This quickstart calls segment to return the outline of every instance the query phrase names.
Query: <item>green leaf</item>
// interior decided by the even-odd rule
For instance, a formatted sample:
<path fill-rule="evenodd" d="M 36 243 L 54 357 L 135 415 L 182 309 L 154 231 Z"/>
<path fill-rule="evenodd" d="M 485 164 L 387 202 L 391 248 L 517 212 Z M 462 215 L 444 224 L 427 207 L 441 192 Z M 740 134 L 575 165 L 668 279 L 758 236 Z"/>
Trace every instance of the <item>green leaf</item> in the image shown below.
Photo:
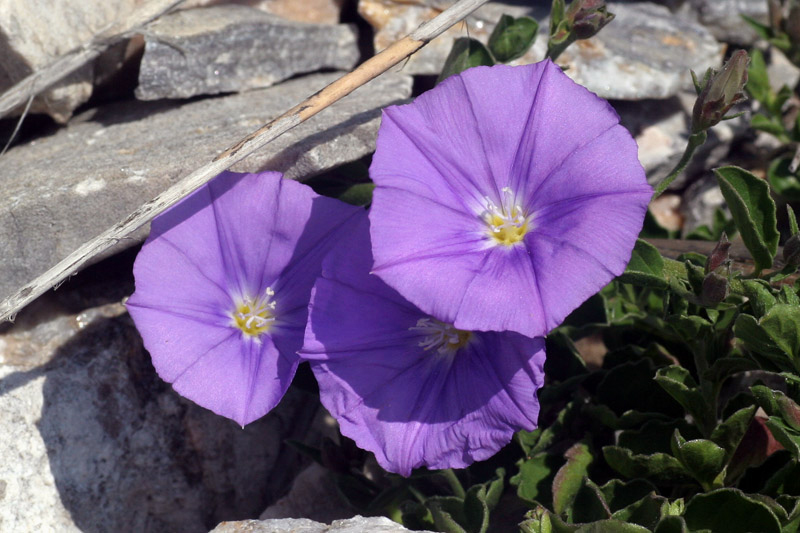
<path fill-rule="evenodd" d="M 748 429 L 756 410 L 756 406 L 753 405 L 748 407 L 740 409 L 734 413 L 723 422 L 717 425 L 714 429 L 710 437 L 712 441 L 725 450 L 725 462 L 729 461 L 739 445 Z"/>
<path fill-rule="evenodd" d="M 700 439 L 687 441 L 681 436 L 677 429 L 673 435 L 672 448 L 673 454 L 690 474 L 707 490 L 720 487 L 724 479 L 724 472 L 726 451 L 709 440 Z"/>
<path fill-rule="evenodd" d="M 654 533 L 689 533 L 689 531 L 684 520 L 681 516 L 665 516 L 658 524 L 654 530 Z"/>
<path fill-rule="evenodd" d="M 689 438 L 701 438 L 701 433 L 683 418 L 677 418 L 667 421 L 650 419 L 638 429 L 621 431 L 617 439 L 617 445 L 627 448 L 635 454 L 646 455 L 656 453 L 671 453 L 671 442 L 675 431 L 679 430 Z"/>
<path fill-rule="evenodd" d="M 488 48 L 498 62 L 506 63 L 523 56 L 533 44 L 536 38 L 539 26 L 536 20 L 527 16 L 516 18 L 503 14 L 488 40 Z"/>
<path fill-rule="evenodd" d="M 462 524 L 466 523 L 463 501 L 459 498 L 448 496 L 434 496 L 426 499 L 426 504 L 430 511 L 434 521 L 436 528 L 440 531 L 448 533 L 467 533 Z"/>
<path fill-rule="evenodd" d="M 611 511 L 615 512 L 631 505 L 645 497 L 649 494 L 656 492 L 656 487 L 651 483 L 643 479 L 635 479 L 627 483 L 617 479 L 613 479 L 599 488 Z"/>
<path fill-rule="evenodd" d="M 772 307 L 767 313 L 759 322 L 760 325 L 774 343 L 786 354 L 796 367 L 800 366 L 795 364 L 800 356 L 800 309 L 797 305 L 785 304 L 779 304 Z"/>
<path fill-rule="evenodd" d="M 608 519 L 584 525 L 577 529 L 575 533 L 651 533 L 650 530 L 642 526 L 628 523 L 613 519 Z"/>
<path fill-rule="evenodd" d="M 788 204 L 786 206 L 787 212 L 790 228 L 790 235 L 797 235 L 800 231 L 797 220 L 796 215 L 793 208 Z"/>
<path fill-rule="evenodd" d="M 739 490 L 730 488 L 724 488 L 703 494 L 696 495 L 687 503 L 684 518 L 689 529 L 693 531 L 700 529 L 709 529 L 715 532 L 736 533 L 781 533 L 781 527 L 778 519 L 768 506 L 749 497 Z"/>
<path fill-rule="evenodd" d="M 733 331 L 735 336 L 744 342 L 746 347 L 753 352 L 767 357 L 777 364 L 789 362 L 785 360 L 785 355 L 780 348 L 770 337 L 753 316 L 745 314 L 740 314 L 737 318 L 735 322 Z"/>
<path fill-rule="evenodd" d="M 788 139 L 786 129 L 779 119 L 759 114 L 754 114 L 751 119 L 751 127 L 756 130 L 763 131 L 772 135 L 782 140 L 784 139 Z"/>
<path fill-rule="evenodd" d="M 464 509 L 466 521 L 469 531 L 479 533 L 485 533 L 489 525 L 489 520 L 490 510 L 486 500 L 487 495 L 487 491 L 485 486 L 481 484 L 471 487 L 467 492 L 464 501 Z"/>
<path fill-rule="evenodd" d="M 770 98 L 771 92 L 766 65 L 763 55 L 759 50 L 754 48 L 750 53 L 750 62 L 748 72 L 748 80 L 745 88 L 752 98 L 766 105 Z"/>
<path fill-rule="evenodd" d="M 603 451 L 606 462 L 615 470 L 624 476 L 632 479 L 637 478 L 649 479 L 656 483 L 669 483 L 673 484 L 684 483 L 691 478 L 678 460 L 670 455 L 659 453 L 648 455 L 634 455 L 630 450 L 617 446 L 604 446 Z"/>
<path fill-rule="evenodd" d="M 757 269 L 762 270 L 771 267 L 776 253 L 780 235 L 777 229 L 776 209 L 775 204 L 770 195 L 767 183 L 746 170 L 732 166 L 715 169 L 715 173 L 722 192 L 730 209 L 737 227 L 746 246 L 753 256 Z"/>
<path fill-rule="evenodd" d="M 584 443 L 580 442 L 573 445 L 564 455 L 567 462 L 561 467 L 554 478 L 552 491 L 553 497 L 553 508 L 556 514 L 563 516 L 567 513 L 587 473 L 588 466 L 594 461 L 588 446 Z"/>
<path fill-rule="evenodd" d="M 489 51 L 483 44 L 476 40 L 471 38 L 462 37 L 455 40 L 452 48 L 446 60 L 441 73 L 437 81 L 437 83 L 442 81 L 452 75 L 457 74 L 469 68 L 482 65 L 491 66 L 494 62 Z"/>
<path fill-rule="evenodd" d="M 509 480 L 511 484 L 517 486 L 517 496 L 524 501 L 531 502 L 537 501 L 548 504 L 552 499 L 552 483 L 559 468 L 563 462 L 560 457 L 544 452 L 524 460 L 519 466 L 519 472 Z"/>
<path fill-rule="evenodd" d="M 668 500 L 664 497 L 652 493 L 647 495 L 639 501 L 633 503 L 625 508 L 614 513 L 612 518 L 626 522 L 636 524 L 652 530 L 660 520 L 666 507 L 668 506 Z"/>
<path fill-rule="evenodd" d="M 367 183 L 360 183 L 352 185 L 345 190 L 338 198 L 340 200 L 351 205 L 364 206 L 371 204 L 373 191 L 375 187 L 374 183 L 371 182 Z"/>
<path fill-rule="evenodd" d="M 760 22 L 744 14 L 740 14 L 741 18 L 754 30 L 759 37 L 766 40 L 770 40 L 773 36 L 773 31 L 771 27 Z"/>
<path fill-rule="evenodd" d="M 776 299 L 771 290 L 768 283 L 761 280 L 742 280 L 742 285 L 743 291 L 749 302 L 753 315 L 757 318 L 761 318 L 776 303 Z"/>
<path fill-rule="evenodd" d="M 687 410 L 696 420 L 701 421 L 706 419 L 706 411 L 708 408 L 702 394 L 693 378 L 687 369 L 676 365 L 660 368 L 656 374 L 655 381 L 671 396 Z"/>
<path fill-rule="evenodd" d="M 645 412 L 662 413 L 672 416 L 682 416 L 683 408 L 671 398 L 669 394 L 659 388 L 653 387 L 652 380 L 655 373 L 653 362 L 649 359 L 643 358 L 637 361 L 619 365 L 610 370 L 598 385 L 596 394 L 598 401 L 610 407 L 617 415 L 621 415 L 630 410 L 636 409 Z"/>
<path fill-rule="evenodd" d="M 620 281 L 636 285 L 660 289 L 665 289 L 668 285 L 664 275 L 664 262 L 657 248 L 643 240 L 637 239 L 630 261 L 625 271 L 620 277 Z"/>
<path fill-rule="evenodd" d="M 770 184 L 776 193 L 791 201 L 800 200 L 800 180 L 796 173 L 790 171 L 791 158 L 786 157 L 773 160 L 770 164 L 767 170 L 767 177 Z"/>
<path fill-rule="evenodd" d="M 573 501 L 572 508 L 572 521 L 575 523 L 584 523 L 611 518 L 611 511 L 599 487 L 588 478 L 584 478 L 583 482 L 576 495 Z"/>

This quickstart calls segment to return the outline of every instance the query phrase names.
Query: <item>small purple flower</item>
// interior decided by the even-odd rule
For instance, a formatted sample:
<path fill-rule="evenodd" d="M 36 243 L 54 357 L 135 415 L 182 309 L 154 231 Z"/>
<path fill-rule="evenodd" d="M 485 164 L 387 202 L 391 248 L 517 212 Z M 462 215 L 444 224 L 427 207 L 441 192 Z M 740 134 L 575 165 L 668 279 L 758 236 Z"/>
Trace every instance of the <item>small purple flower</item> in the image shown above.
<path fill-rule="evenodd" d="M 532 65 L 477 67 L 451 77 L 410 104 L 385 109 L 370 173 L 376 185 L 370 214 L 375 274 L 424 311 L 464 330 L 513 330 L 528 336 L 545 335 L 582 302 L 624 271 L 643 221 L 652 191 L 637 157 L 637 146 L 609 104 L 570 80 L 556 65 L 548 61 Z"/>
<path fill-rule="evenodd" d="M 321 402 L 340 423 L 340 430 L 362 448 L 373 452 L 382 468 L 408 477 L 413 467 L 460 468 L 489 457 L 510 441 L 515 430 L 536 428 L 539 409 L 536 393 L 543 383 L 544 339 L 530 339 L 514 332 L 473 332 L 460 330 L 419 310 L 369 271 L 373 261 L 370 251 L 368 221 L 364 220 L 323 262 L 323 272 L 313 288 L 304 346 L 299 354 L 310 362 L 320 387 Z"/>
<path fill-rule="evenodd" d="M 314 194 L 308 186 L 281 178 L 280 173 L 242 174 L 225 172 L 153 221 L 151 232 L 134 265 L 136 291 L 126 303 L 159 375 L 181 394 L 204 407 L 244 425 L 263 416 L 280 401 L 292 379 L 299 361 L 296 351 L 301 348 L 311 288 L 320 271 L 322 257 L 351 226 L 357 218 L 365 217 L 363 210 Z"/>

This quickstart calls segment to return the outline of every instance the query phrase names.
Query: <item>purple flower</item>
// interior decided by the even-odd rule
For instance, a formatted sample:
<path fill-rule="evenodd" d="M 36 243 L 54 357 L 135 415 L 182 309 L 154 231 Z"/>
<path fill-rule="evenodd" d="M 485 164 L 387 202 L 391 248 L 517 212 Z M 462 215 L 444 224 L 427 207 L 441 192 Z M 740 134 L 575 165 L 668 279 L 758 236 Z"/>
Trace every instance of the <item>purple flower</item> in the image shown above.
<path fill-rule="evenodd" d="M 607 103 L 566 77 L 556 65 L 549 61 L 520 67 L 477 67 L 451 77 L 410 104 L 385 109 L 370 173 L 376 185 L 370 216 L 375 265 L 372 271 L 425 312 L 467 330 L 513 330 L 529 336 L 543 335 L 562 322 L 568 314 L 626 268 L 652 192 L 638 159 L 636 144 Z"/>
<path fill-rule="evenodd" d="M 263 416 L 279 402 L 291 381 L 299 361 L 296 352 L 301 346 L 311 288 L 320 271 L 322 257 L 364 212 L 331 199 L 318 196 L 305 185 L 282 179 L 280 173 L 242 174 L 225 172 L 153 221 L 150 235 L 134 264 L 136 291 L 126 303 L 159 375 L 185 397 L 221 415 L 237 421 L 242 426 Z"/>
<path fill-rule="evenodd" d="M 539 408 L 536 392 L 543 385 L 544 339 L 530 339 L 514 332 L 472 332 L 457 329 L 419 310 L 375 276 L 368 274 L 373 261 L 370 251 L 368 223 L 365 219 L 324 261 L 322 277 L 315 283 L 301 356 L 309 360 L 319 383 L 321 402 L 339 422 L 341 433 L 355 440 L 359 447 L 373 452 L 382 468 L 408 476 L 412 469 L 423 465 L 433 469 L 462 467 L 491 456 L 511 440 L 515 430 L 536 428 Z"/>

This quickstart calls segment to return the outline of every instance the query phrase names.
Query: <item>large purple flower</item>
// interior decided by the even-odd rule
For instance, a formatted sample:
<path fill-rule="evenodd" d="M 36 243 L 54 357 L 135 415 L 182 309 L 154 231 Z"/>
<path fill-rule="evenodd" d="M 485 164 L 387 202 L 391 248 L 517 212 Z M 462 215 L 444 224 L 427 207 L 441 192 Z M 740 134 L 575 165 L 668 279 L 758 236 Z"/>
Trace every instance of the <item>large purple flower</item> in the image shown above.
<path fill-rule="evenodd" d="M 291 381 L 299 361 L 295 351 L 301 348 L 311 288 L 320 271 L 322 257 L 357 218 L 367 218 L 363 210 L 314 194 L 308 186 L 281 178 L 280 173 L 242 174 L 226 172 L 153 221 L 151 232 L 134 265 L 136 291 L 126 303 L 160 376 L 185 397 L 242 425 L 261 417 L 279 402 Z"/>
<path fill-rule="evenodd" d="M 536 428 L 539 408 L 536 392 L 543 385 L 544 339 L 530 339 L 514 332 L 472 332 L 460 330 L 419 310 L 369 271 L 373 261 L 370 251 L 368 221 L 364 220 L 323 262 L 323 273 L 313 289 L 302 357 L 309 359 L 319 384 L 321 401 L 340 424 L 341 433 L 353 439 L 362 448 L 371 450 L 383 468 L 408 476 L 414 467 L 425 466 L 433 469 L 468 466 L 471 462 L 488 458 L 510 441 L 515 430 Z"/>
<path fill-rule="evenodd" d="M 451 77 L 410 104 L 385 109 L 370 174 L 376 185 L 370 216 L 375 273 L 423 310 L 464 330 L 513 330 L 529 336 L 543 335 L 556 326 L 578 305 L 624 271 L 641 226 L 652 191 L 637 157 L 637 146 L 609 104 L 570 80 L 556 65 L 549 61 L 520 67 L 477 67 Z"/>

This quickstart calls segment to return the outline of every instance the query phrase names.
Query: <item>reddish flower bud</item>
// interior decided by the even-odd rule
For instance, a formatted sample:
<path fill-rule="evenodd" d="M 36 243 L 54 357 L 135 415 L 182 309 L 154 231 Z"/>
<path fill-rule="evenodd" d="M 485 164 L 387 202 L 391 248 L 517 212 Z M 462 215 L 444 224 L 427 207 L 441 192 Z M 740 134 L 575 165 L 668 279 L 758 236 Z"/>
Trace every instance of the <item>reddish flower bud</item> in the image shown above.
<path fill-rule="evenodd" d="M 709 69 L 700 87 L 700 92 L 693 109 L 692 126 L 692 133 L 697 133 L 706 130 L 715 125 L 723 119 L 732 106 L 746 99 L 743 89 L 747 81 L 747 73 L 749 58 L 745 50 L 737 50 L 719 72 Z"/>

